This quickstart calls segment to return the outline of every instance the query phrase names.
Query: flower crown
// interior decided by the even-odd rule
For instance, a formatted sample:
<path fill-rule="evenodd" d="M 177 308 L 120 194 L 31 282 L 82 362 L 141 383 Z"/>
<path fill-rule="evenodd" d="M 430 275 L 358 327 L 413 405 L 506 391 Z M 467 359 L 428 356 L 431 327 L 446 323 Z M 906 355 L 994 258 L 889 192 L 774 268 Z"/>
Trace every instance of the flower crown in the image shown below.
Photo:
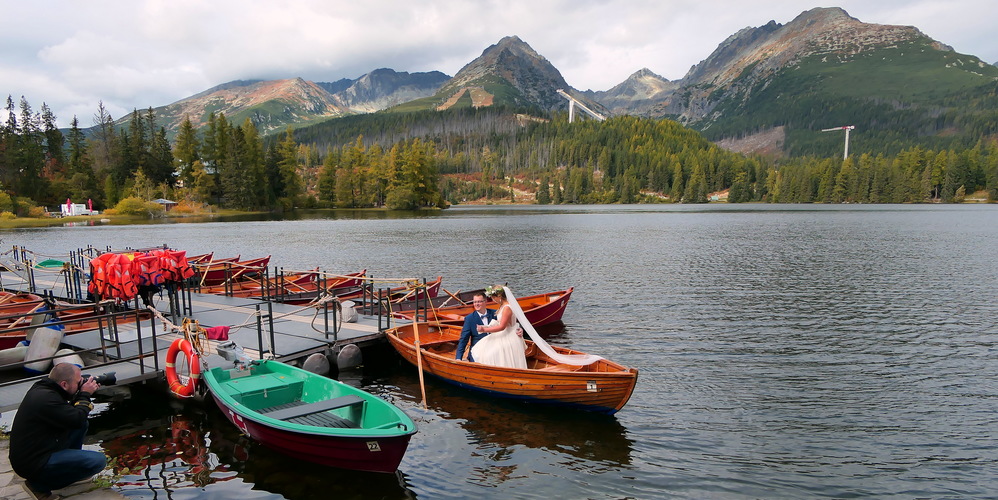
<path fill-rule="evenodd" d="M 488 297 L 492 297 L 498 294 L 502 291 L 502 288 L 497 286 L 487 286 L 484 293 Z"/>

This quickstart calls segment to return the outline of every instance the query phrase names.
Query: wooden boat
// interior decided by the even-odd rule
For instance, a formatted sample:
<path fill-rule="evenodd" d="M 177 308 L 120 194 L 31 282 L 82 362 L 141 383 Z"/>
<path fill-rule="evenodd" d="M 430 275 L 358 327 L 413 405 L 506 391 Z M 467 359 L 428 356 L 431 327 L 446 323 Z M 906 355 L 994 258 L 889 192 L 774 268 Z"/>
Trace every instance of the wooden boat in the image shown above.
<path fill-rule="evenodd" d="M 296 305 L 308 304 L 321 295 L 331 295 L 337 297 L 358 292 L 365 281 L 366 269 L 361 271 L 342 275 L 328 276 L 306 283 L 300 283 L 287 287 L 285 295 L 272 298 L 273 300 L 284 303 Z"/>
<path fill-rule="evenodd" d="M 527 340 L 527 369 L 506 368 L 454 359 L 462 327 L 455 325 L 414 323 L 386 330 L 386 337 L 401 356 L 414 365 L 419 365 L 415 343 L 418 328 L 423 371 L 456 385 L 501 397 L 576 408 L 610 415 L 621 409 L 631 396 L 636 383 L 638 370 L 626 368 L 609 360 L 601 359 L 587 366 L 576 366 L 559 363 L 543 353 L 531 341 Z M 578 351 L 551 345 L 560 354 L 585 354 Z"/>
<path fill-rule="evenodd" d="M 567 305 L 574 288 L 570 287 L 566 290 L 516 298 L 519 304 L 529 322 L 536 327 L 560 321 Z M 426 321 L 461 325 L 465 316 L 474 310 L 474 306 L 469 304 L 426 309 Z M 414 321 L 417 314 L 424 311 L 412 308 L 393 310 L 393 317 Z"/>
<path fill-rule="evenodd" d="M 428 298 L 433 298 L 438 296 L 442 281 L 442 275 L 434 280 L 426 283 L 424 288 L 422 283 L 412 283 L 396 287 L 389 288 L 388 290 L 381 290 L 382 297 L 386 300 L 396 303 L 410 301 L 415 301 L 415 298 L 418 294 L 424 302 Z M 361 288 L 353 292 L 340 294 L 336 296 L 342 300 L 351 300 L 356 302 L 364 299 L 365 292 Z M 377 294 L 378 290 L 373 292 Z M 425 289 L 425 298 L 423 291 Z"/>
<path fill-rule="evenodd" d="M 203 377 L 216 403 L 230 421 L 248 436 L 275 450 L 303 460 L 346 469 L 390 473 L 398 468 L 412 435 L 417 431 L 415 424 L 404 412 L 386 401 L 352 386 L 273 360 L 261 360 L 250 363 L 243 369 L 238 368 L 228 369 L 217 367 L 207 371 Z"/>
<path fill-rule="evenodd" d="M 274 278 L 254 277 L 246 277 L 226 283 L 216 285 L 202 286 L 199 292 L 208 294 L 225 295 L 235 297 L 278 297 L 292 293 L 297 293 L 302 290 L 315 288 L 311 284 L 317 281 L 318 269 L 296 273 L 286 273 Z"/>
<path fill-rule="evenodd" d="M 417 300 L 413 298 L 406 298 L 403 300 L 397 300 L 392 302 L 391 307 L 393 310 L 406 311 L 414 309 L 417 307 L 427 307 L 440 308 L 452 306 L 471 305 L 475 295 L 484 295 L 484 288 L 466 291 L 451 292 L 444 288 L 441 289 L 443 293 L 438 293 L 428 299 L 421 297 Z M 388 314 L 390 311 L 385 308 L 383 313 Z"/>
<path fill-rule="evenodd" d="M 143 309 L 128 311 L 121 311 L 115 312 L 110 310 L 104 305 L 86 302 L 82 303 L 71 303 L 55 299 L 50 305 L 50 315 L 53 319 L 52 324 L 59 325 L 66 331 L 66 335 L 105 328 L 111 328 L 111 325 L 119 325 L 125 323 L 134 323 L 136 319 L 146 320 L 154 316 L 150 311 Z"/>
<path fill-rule="evenodd" d="M 245 277 L 253 275 L 262 275 L 266 268 L 269 264 L 271 256 L 264 257 L 232 262 L 220 262 L 216 260 L 206 265 L 197 265 L 193 266 L 198 275 L 194 277 L 195 281 L 203 286 L 219 285 L 228 281 L 237 281 Z"/>
<path fill-rule="evenodd" d="M 210 264 L 213 260 L 213 252 L 192 256 L 187 256 L 187 260 L 189 265 L 202 264 Z M 238 261 L 239 255 L 229 260 L 233 262 Z M 219 260 L 225 260 L 224 258 Z"/>
<path fill-rule="evenodd" d="M 18 293 L 4 299 L 0 306 L 0 349 L 12 348 L 25 339 L 30 329 L 24 328 L 43 323 L 47 315 L 43 313 L 47 308 L 47 302 L 40 296 L 29 293 Z"/>

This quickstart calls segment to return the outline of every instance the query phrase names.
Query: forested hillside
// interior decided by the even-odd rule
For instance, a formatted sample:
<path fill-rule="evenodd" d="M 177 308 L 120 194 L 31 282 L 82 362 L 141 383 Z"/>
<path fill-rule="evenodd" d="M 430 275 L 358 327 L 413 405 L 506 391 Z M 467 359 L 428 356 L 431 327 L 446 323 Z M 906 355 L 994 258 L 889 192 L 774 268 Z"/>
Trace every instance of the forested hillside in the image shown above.
<path fill-rule="evenodd" d="M 200 133 L 186 120 L 171 145 L 151 110 L 132 112 L 127 127 L 118 128 L 102 106 L 95 115 L 96 133 L 86 138 L 75 120 L 66 138 L 54 125 L 55 119 L 45 106 L 36 114 L 23 98 L 18 113 L 8 99 L 8 119 L 0 130 L 0 211 L 8 217 L 39 214 L 40 206 L 55 207 L 68 197 L 80 201 L 91 198 L 98 209 L 112 208 L 128 201 L 170 198 L 188 205 L 206 205 L 247 210 L 289 210 L 299 207 L 378 207 L 412 209 L 467 202 L 504 203 L 702 203 L 717 199 L 735 202 L 909 203 L 965 201 L 969 196 L 998 200 L 998 143 L 988 136 L 967 147 L 940 148 L 908 147 L 893 155 L 861 153 L 847 158 L 809 156 L 780 161 L 742 155 L 719 148 L 699 133 L 670 120 L 624 117 L 568 123 L 565 113 L 541 114 L 499 107 L 363 115 L 334 120 L 318 125 L 263 138 L 250 119 L 238 125 L 211 113 L 207 127 Z"/>

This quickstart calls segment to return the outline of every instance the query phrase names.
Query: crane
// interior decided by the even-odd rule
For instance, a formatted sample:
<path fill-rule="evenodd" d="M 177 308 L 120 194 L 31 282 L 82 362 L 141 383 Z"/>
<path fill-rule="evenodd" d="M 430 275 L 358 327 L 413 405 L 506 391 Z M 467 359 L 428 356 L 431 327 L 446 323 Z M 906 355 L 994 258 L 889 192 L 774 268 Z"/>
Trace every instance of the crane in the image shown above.
<path fill-rule="evenodd" d="M 605 117 L 602 115 L 593 111 L 587 107 L 580 101 L 570 95 L 561 89 L 557 89 L 556 92 L 566 98 L 569 102 L 569 123 L 574 122 L 574 107 L 577 105 L 591 116 L 600 121 L 604 121 Z"/>
<path fill-rule="evenodd" d="M 839 130 L 845 130 L 845 144 L 843 160 L 844 160 L 848 157 L 849 145 L 849 138 L 850 130 L 855 129 L 855 126 L 849 125 L 850 126 L 832 127 L 834 128 L 823 129 L 822 132 L 834 131 Z"/>

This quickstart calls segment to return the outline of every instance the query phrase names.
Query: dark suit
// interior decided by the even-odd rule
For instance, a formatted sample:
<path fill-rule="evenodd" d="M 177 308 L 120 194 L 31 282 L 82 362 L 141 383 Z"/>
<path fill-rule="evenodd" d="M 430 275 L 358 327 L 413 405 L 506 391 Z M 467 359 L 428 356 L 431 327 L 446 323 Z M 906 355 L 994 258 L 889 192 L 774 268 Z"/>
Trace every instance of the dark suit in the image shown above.
<path fill-rule="evenodd" d="M 466 348 L 469 350 L 467 357 L 468 361 L 474 361 L 470 352 L 470 348 L 478 341 L 488 335 L 488 333 L 480 333 L 476 330 L 478 325 L 486 325 L 491 321 L 496 318 L 496 312 L 488 308 L 483 322 L 481 315 L 477 311 L 473 311 L 466 316 L 457 348 L 456 359 L 461 360 Z"/>

